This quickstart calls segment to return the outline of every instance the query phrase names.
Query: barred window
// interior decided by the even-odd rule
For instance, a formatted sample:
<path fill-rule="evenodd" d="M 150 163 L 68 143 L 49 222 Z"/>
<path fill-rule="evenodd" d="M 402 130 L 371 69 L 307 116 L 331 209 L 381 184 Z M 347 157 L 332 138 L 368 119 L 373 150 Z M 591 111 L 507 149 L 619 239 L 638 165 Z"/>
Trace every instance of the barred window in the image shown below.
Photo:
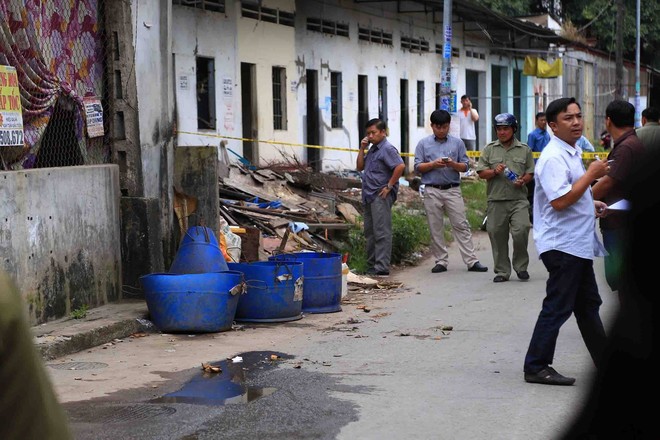
<path fill-rule="evenodd" d="M 311 17 L 307 19 L 307 30 L 318 32 L 330 35 L 334 35 L 346 37 L 349 37 L 349 25 L 346 23 L 341 23 L 333 21 L 325 20 L 318 18 L 311 18 Z"/>
<path fill-rule="evenodd" d="M 469 57 L 477 59 L 485 60 L 485 53 L 483 53 L 471 50 L 466 50 L 466 57 Z"/>
<path fill-rule="evenodd" d="M 287 130 L 286 105 L 286 68 L 274 66 L 272 70 L 273 106 L 273 114 L 274 130 Z"/>
<path fill-rule="evenodd" d="M 295 21 L 295 13 L 284 11 L 274 8 L 270 8 L 260 5 L 260 2 L 244 0 L 241 3 L 241 16 L 245 18 L 249 18 L 262 21 L 267 22 L 294 27 Z"/>
<path fill-rule="evenodd" d="M 423 39 L 414 38 L 405 36 L 401 36 L 401 48 L 413 52 L 429 52 L 430 48 L 429 42 Z"/>
<path fill-rule="evenodd" d="M 424 98 L 425 90 L 425 86 L 424 81 L 417 81 L 417 127 L 424 127 L 424 118 L 425 110 L 424 106 L 425 102 Z"/>
<path fill-rule="evenodd" d="M 392 46 L 393 42 L 392 33 L 377 29 L 373 29 L 364 27 L 358 27 L 358 39 L 364 41 Z"/>
<path fill-rule="evenodd" d="M 225 13 L 225 0 L 172 0 L 172 5 L 178 5 L 200 9 L 209 11 L 220 12 Z"/>
<path fill-rule="evenodd" d="M 331 72 L 331 128 L 339 128 L 343 126 L 342 92 L 342 72 Z"/>

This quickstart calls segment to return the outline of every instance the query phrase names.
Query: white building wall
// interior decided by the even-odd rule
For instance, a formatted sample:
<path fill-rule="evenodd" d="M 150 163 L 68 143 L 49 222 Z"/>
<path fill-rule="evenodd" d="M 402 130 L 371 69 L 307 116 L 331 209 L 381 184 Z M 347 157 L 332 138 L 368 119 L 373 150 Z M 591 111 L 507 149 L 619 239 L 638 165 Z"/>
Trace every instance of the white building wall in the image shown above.
<path fill-rule="evenodd" d="M 440 80 L 442 56 L 434 51 L 443 43 L 442 21 L 430 14 L 398 14 L 396 4 L 387 2 L 359 4 L 346 0 L 308 1 L 282 0 L 263 0 L 261 6 L 296 13 L 295 27 L 242 17 L 240 2 L 227 0 L 225 14 L 201 11 L 187 7 L 173 6 L 173 42 L 178 137 L 179 145 L 217 145 L 225 138 L 230 148 L 242 154 L 241 88 L 240 67 L 242 62 L 255 64 L 256 68 L 256 101 L 259 165 L 264 166 L 295 155 L 302 164 L 306 162 L 307 69 L 317 70 L 320 126 L 319 144 L 328 148 L 320 151 L 323 171 L 354 169 L 358 143 L 365 129 L 358 127 L 358 75 L 367 75 L 369 117 L 378 117 L 378 77 L 387 77 L 389 141 L 401 149 L 400 79 L 408 79 L 409 119 L 409 151 L 413 154 L 418 141 L 431 133 L 429 117 L 435 106 L 435 89 Z M 466 92 L 466 70 L 478 71 L 479 149 L 495 138 L 491 129 L 492 109 L 491 65 L 506 66 L 505 91 L 503 111 L 513 112 L 513 62 L 510 57 L 490 54 L 490 42 L 479 34 L 465 32 L 455 16 L 452 45 L 459 50 L 460 56 L 452 59 L 452 75 L 457 98 Z M 189 134 L 198 132 L 196 118 L 195 55 L 214 57 L 216 61 L 216 105 L 218 129 L 201 135 Z M 287 129 L 273 130 L 272 66 L 286 67 L 287 77 Z M 330 75 L 331 71 L 342 72 L 343 123 L 341 127 L 331 128 L 330 93 Z M 349 24 L 349 38 L 307 30 L 307 17 Z M 534 125 L 534 90 L 536 80 L 523 81 L 521 112 L 528 132 Z M 358 40 L 358 26 L 379 29 L 392 34 L 393 46 Z M 430 52 L 416 53 L 401 48 L 401 35 L 428 41 Z M 417 126 L 417 81 L 424 81 L 425 87 L 423 125 Z M 458 136 L 458 121 L 455 117 L 451 133 Z M 466 56 L 466 49 L 484 56 Z M 223 90 L 223 81 L 234 86 Z M 526 140 L 527 133 L 520 132 L 520 138 Z"/>
<path fill-rule="evenodd" d="M 287 157 L 300 153 L 300 147 L 283 145 L 287 143 L 294 144 L 299 142 L 301 133 L 297 102 L 301 97 L 297 94 L 295 28 L 279 24 L 241 17 L 240 2 L 236 2 L 236 13 L 238 42 L 237 49 L 237 68 L 240 69 L 240 62 L 256 64 L 256 84 L 257 126 L 259 142 L 258 147 L 259 165 L 264 166 L 274 162 L 281 162 Z M 283 130 L 274 130 L 273 111 L 272 67 L 285 67 L 287 80 L 286 97 L 287 128 Z M 261 2 L 261 6 L 277 9 L 291 13 L 295 11 L 295 0 L 269 0 Z M 274 140 L 277 145 L 263 141 Z M 242 151 L 242 147 L 236 146 Z"/>
<path fill-rule="evenodd" d="M 237 60 L 236 50 L 237 42 L 236 22 L 233 2 L 227 1 L 225 14 L 180 6 L 173 5 L 173 34 L 172 43 L 174 82 L 176 101 L 177 127 L 177 143 L 178 147 L 193 146 L 218 146 L 223 136 L 239 138 L 241 134 L 240 105 L 240 86 L 239 82 L 240 64 Z M 215 64 L 215 90 L 216 130 L 198 129 L 197 110 L 197 83 L 196 60 L 198 56 L 212 58 Z M 231 149 L 241 152 L 243 147 L 240 141 L 229 140 Z"/>
<path fill-rule="evenodd" d="M 412 154 L 417 143 L 422 137 L 431 134 L 429 118 L 435 107 L 435 87 L 439 81 L 442 61 L 441 55 L 435 53 L 435 44 L 441 44 L 442 24 L 432 22 L 431 17 L 423 14 L 397 14 L 396 5 L 382 4 L 371 4 L 361 5 L 343 1 L 326 1 L 321 8 L 316 2 L 299 2 L 297 12 L 298 34 L 296 39 L 300 73 L 304 74 L 306 69 L 319 70 L 319 99 L 322 119 L 321 144 L 330 147 L 357 149 L 359 141 L 363 135 L 364 127 L 358 127 L 358 75 L 368 76 L 368 98 L 369 118 L 378 117 L 378 77 L 387 77 L 387 119 L 389 130 L 388 138 L 399 150 L 401 143 L 400 79 L 407 79 L 409 90 L 409 149 Z M 341 71 L 343 80 L 343 127 L 332 129 L 330 109 L 323 104 L 330 99 L 330 71 Z M 322 151 L 323 171 L 355 168 L 356 152 L 350 152 L 327 149 Z M 349 24 L 350 34 L 349 38 L 306 30 L 306 17 L 319 18 L 330 21 Z M 358 40 L 358 27 L 379 29 L 392 34 L 393 40 L 392 46 Z M 428 41 L 430 52 L 414 53 L 401 48 L 401 35 Z M 417 81 L 424 81 L 424 97 L 423 124 L 419 128 L 417 124 Z M 306 115 L 305 88 L 301 87 L 298 98 L 300 115 Z M 301 132 L 300 142 L 304 139 Z"/>

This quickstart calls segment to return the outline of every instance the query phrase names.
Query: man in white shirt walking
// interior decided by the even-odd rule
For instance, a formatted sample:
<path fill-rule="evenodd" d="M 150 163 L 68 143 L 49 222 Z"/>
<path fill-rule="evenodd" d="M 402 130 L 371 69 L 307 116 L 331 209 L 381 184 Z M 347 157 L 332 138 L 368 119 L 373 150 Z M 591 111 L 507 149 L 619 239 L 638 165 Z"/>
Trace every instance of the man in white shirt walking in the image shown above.
<path fill-rule="evenodd" d="M 605 255 L 605 251 L 596 234 L 596 218 L 604 215 L 607 205 L 600 201 L 594 201 L 590 184 L 610 171 L 606 160 L 594 160 L 585 171 L 576 143 L 584 131 L 581 108 L 574 98 L 560 98 L 550 103 L 546 110 L 547 121 L 554 134 L 542 152 L 535 166 L 535 179 L 533 235 L 538 254 L 549 274 L 546 286 L 546 294 L 530 342 L 524 362 L 524 378 L 526 382 L 554 385 L 573 385 L 575 378 L 565 377 L 552 368 L 556 344 L 561 326 L 574 315 L 583 340 L 597 368 L 601 366 L 607 339 L 599 311 L 602 300 L 599 294 L 593 267 L 593 257 Z"/>

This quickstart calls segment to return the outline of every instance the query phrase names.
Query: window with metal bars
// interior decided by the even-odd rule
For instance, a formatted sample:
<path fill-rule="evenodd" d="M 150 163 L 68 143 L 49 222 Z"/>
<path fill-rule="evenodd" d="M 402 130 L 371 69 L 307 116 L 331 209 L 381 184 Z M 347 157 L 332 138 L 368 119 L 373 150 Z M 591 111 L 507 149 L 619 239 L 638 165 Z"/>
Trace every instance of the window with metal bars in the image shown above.
<path fill-rule="evenodd" d="M 346 23 L 341 23 L 333 21 L 309 17 L 311 18 L 307 18 L 307 30 L 318 32 L 329 35 L 334 35 L 346 37 L 349 37 L 349 25 Z"/>
<path fill-rule="evenodd" d="M 417 127 L 424 127 L 425 102 L 424 97 L 425 90 L 425 86 L 424 81 L 417 81 Z"/>
<path fill-rule="evenodd" d="M 365 41 L 392 46 L 393 42 L 392 33 L 377 29 L 373 29 L 365 27 L 358 27 L 358 40 Z"/>
<path fill-rule="evenodd" d="M 423 39 L 414 38 L 405 36 L 401 36 L 401 48 L 408 50 L 412 52 L 429 52 L 430 47 L 429 42 Z"/>
<path fill-rule="evenodd" d="M 331 128 L 340 128 L 343 124 L 342 91 L 342 72 L 331 72 Z"/>
<path fill-rule="evenodd" d="M 225 0 L 172 0 L 172 5 L 178 5 L 200 9 L 208 11 L 220 12 L 225 13 Z"/>
<path fill-rule="evenodd" d="M 275 130 L 287 130 L 286 104 L 286 69 L 283 67 L 274 66 L 272 69 L 273 107 L 273 121 Z"/>
<path fill-rule="evenodd" d="M 241 17 L 248 18 L 272 23 L 294 27 L 295 23 L 295 13 L 284 11 L 278 9 L 266 7 L 255 1 L 243 0 L 241 3 Z"/>

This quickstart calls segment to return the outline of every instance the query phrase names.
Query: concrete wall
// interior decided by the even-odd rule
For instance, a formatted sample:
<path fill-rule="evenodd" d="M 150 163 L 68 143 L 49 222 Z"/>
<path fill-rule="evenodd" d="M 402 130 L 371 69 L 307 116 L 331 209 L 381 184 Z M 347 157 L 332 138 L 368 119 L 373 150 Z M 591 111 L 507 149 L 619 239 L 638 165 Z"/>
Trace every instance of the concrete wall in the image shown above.
<path fill-rule="evenodd" d="M 117 165 L 100 165 L 62 168 L 48 168 L 0 173 L 0 242 L 1 268 L 13 277 L 27 302 L 30 321 L 34 324 L 65 316 L 81 306 L 95 307 L 121 298 L 121 274 L 119 184 L 119 174 Z"/>

